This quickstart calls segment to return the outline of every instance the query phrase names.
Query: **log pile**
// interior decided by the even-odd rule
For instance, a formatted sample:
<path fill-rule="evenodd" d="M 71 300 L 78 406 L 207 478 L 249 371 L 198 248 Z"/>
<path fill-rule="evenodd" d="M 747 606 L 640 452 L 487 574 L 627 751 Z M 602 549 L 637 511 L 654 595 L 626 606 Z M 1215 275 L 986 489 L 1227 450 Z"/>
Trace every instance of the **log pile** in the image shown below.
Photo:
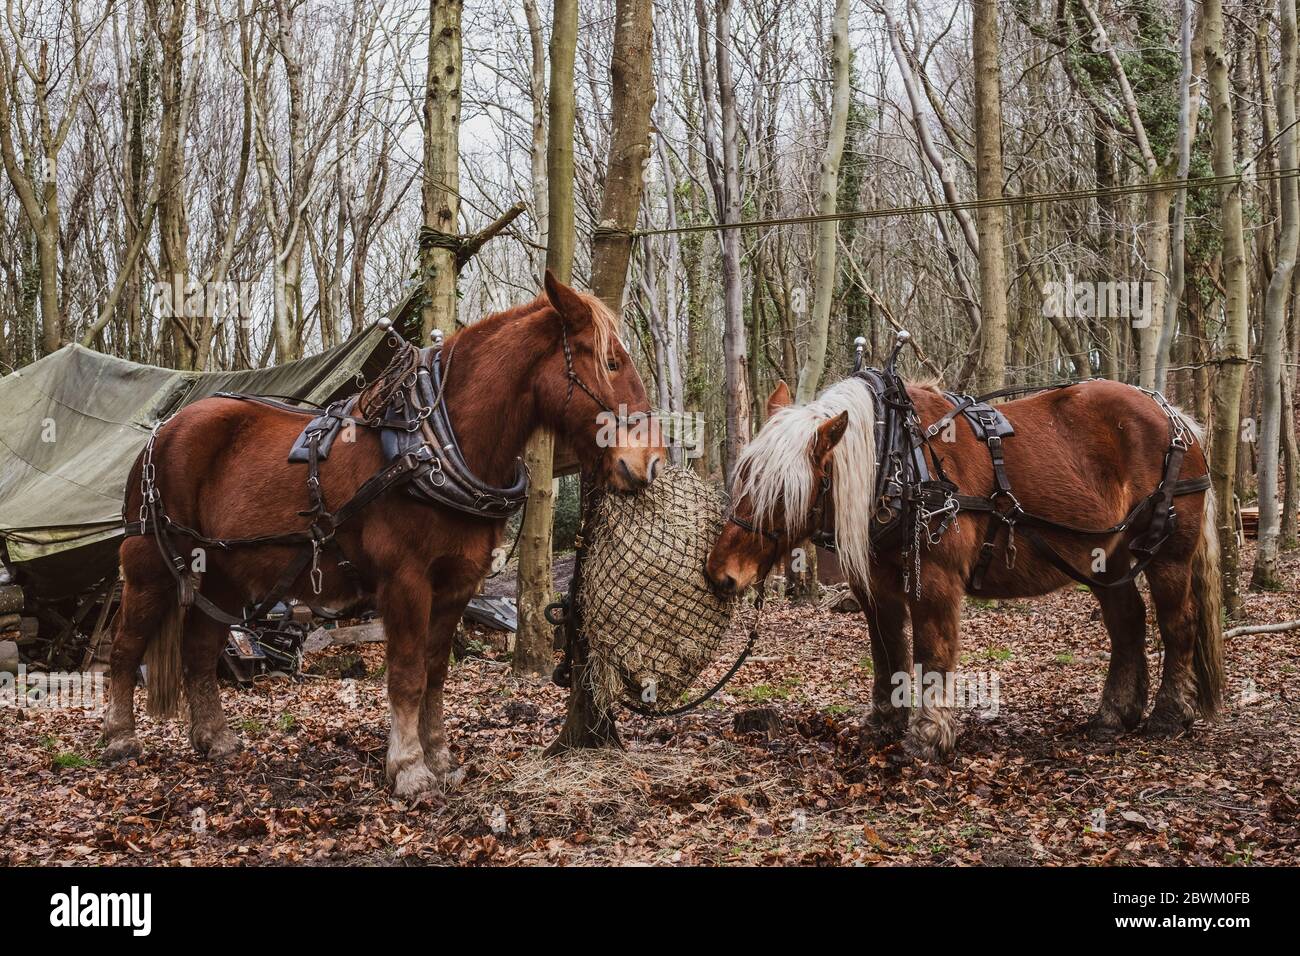
<path fill-rule="evenodd" d="M 22 620 L 20 612 L 23 608 L 24 600 L 22 589 L 15 584 L 0 585 L 0 642 L 11 641 L 17 643 L 21 635 Z"/>
<path fill-rule="evenodd" d="M 37 623 L 35 618 L 21 616 L 24 605 L 24 597 L 22 589 L 18 585 L 6 584 L 0 586 L 0 642 L 12 641 L 19 645 L 36 637 Z"/>

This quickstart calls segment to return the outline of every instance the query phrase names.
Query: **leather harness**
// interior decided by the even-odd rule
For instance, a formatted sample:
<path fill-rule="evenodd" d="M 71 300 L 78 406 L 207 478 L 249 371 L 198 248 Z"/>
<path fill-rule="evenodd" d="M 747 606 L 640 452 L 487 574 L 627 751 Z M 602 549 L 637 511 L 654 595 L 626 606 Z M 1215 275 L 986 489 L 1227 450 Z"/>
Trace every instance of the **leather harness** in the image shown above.
<path fill-rule="evenodd" d="M 1157 403 L 1170 422 L 1171 433 L 1160 483 L 1117 524 L 1104 528 L 1082 528 L 1026 512 L 1015 495 L 1006 471 L 1003 438 L 1014 435 L 1014 427 L 1001 411 L 987 404 L 993 399 L 1072 387 L 1082 382 L 1064 382 L 1044 386 L 1008 387 L 978 397 L 943 393 L 954 406 L 936 422 L 922 430 L 914 405 L 895 367 L 897 355 L 907 339 L 901 337 L 882 369 L 858 367 L 853 374 L 869 389 L 875 406 L 877 466 L 871 533 L 873 551 L 905 553 L 904 590 L 919 599 L 921 542 L 936 546 L 961 511 L 988 514 L 991 518 L 967 585 L 971 591 L 981 591 L 1004 531 L 1006 538 L 1005 561 L 1010 569 L 1016 560 L 1015 533 L 1020 530 L 1043 559 L 1075 581 L 1094 588 L 1114 588 L 1130 583 L 1145 569 L 1174 531 L 1177 516 L 1172 499 L 1209 489 L 1209 474 L 1183 480 L 1178 477 L 1193 436 L 1179 414 L 1159 392 L 1140 389 Z M 990 453 L 994 486 L 988 495 L 965 495 L 944 473 L 942 462 L 930 442 L 961 416 Z M 1138 529 L 1128 548 L 1136 559 L 1121 577 L 1103 580 L 1077 570 L 1041 535 L 1042 530 L 1101 537 Z M 827 527 L 826 505 L 833 482 L 829 466 L 816 495 L 812 516 L 813 542 L 834 552 L 834 529 Z M 744 529 L 779 543 L 780 535 L 731 514 L 730 520 Z"/>
<path fill-rule="evenodd" d="M 519 460 L 512 485 L 497 488 L 482 481 L 464 459 L 444 399 L 455 343 L 443 349 L 440 344 L 419 351 L 391 331 L 396 351 L 392 361 L 376 382 L 381 394 L 373 414 L 359 407 L 365 392 L 320 408 L 299 406 L 261 396 L 222 392 L 213 397 L 251 402 L 311 418 L 290 448 L 288 462 L 307 464 L 306 482 L 310 507 L 298 515 L 312 519 L 308 529 L 242 538 L 213 538 L 173 520 L 164 509 L 153 460 L 156 438 L 166 420 L 157 423 L 142 453 L 141 505 L 137 521 L 123 519 L 126 536 L 153 534 L 164 562 L 177 582 L 182 607 L 194 606 L 219 623 L 241 626 L 261 617 L 286 595 L 310 564 L 313 593 L 321 594 L 323 579 L 319 553 L 328 548 L 337 553 L 337 562 L 360 594 L 370 590 L 357 568 L 343 554 L 336 535 L 338 529 L 386 491 L 399 486 L 421 503 L 446 507 L 484 520 L 503 521 L 526 503 L 529 481 L 523 462 Z M 197 579 L 172 541 L 175 534 L 206 547 L 223 550 L 264 545 L 294 546 L 300 549 L 271 588 L 243 617 L 227 612 L 199 593 Z M 350 499 L 335 511 L 329 511 L 320 484 L 320 468 L 344 427 L 377 428 L 386 465 L 364 483 Z M 568 386 L 566 407 L 576 385 L 607 412 L 614 413 L 596 396 L 576 372 L 566 329 L 562 336 Z"/>

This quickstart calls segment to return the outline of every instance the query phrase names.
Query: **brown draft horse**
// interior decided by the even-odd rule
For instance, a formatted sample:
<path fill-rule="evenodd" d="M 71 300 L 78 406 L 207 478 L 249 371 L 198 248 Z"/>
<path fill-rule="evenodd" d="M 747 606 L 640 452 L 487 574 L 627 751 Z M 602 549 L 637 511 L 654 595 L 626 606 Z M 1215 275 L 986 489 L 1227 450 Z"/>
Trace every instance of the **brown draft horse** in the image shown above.
<path fill-rule="evenodd" d="M 851 378 L 835 384 L 806 406 L 793 406 L 784 382 L 769 397 L 769 420 L 739 460 L 733 496 L 734 515 L 712 549 L 705 572 L 716 589 L 734 593 L 764 579 L 777 560 L 817 530 L 818 518 L 833 526 L 840 559 L 868 619 L 875 675 L 871 723 L 886 740 L 906 734 L 905 750 L 923 759 L 946 759 L 953 751 L 957 732 L 949 700 L 900 708 L 893 693 L 897 674 L 910 674 L 918 664 L 927 685 L 938 671 L 946 681 L 957 667 L 962 604 L 991 516 L 963 511 L 934 545 L 920 548 L 921 597 L 905 591 L 906 564 L 899 548 L 879 554 L 870 541 L 876 458 L 874 406 L 864 382 Z M 1092 381 L 999 405 L 1016 432 L 1004 440 L 1006 471 L 1025 512 L 1080 528 L 1111 528 L 1158 485 L 1172 420 L 1149 395 L 1119 382 Z M 1143 728 L 1156 737 L 1182 734 L 1197 716 L 1213 714 L 1223 683 L 1218 544 L 1210 491 L 1178 498 L 1176 528 L 1145 570 L 1164 646 L 1163 674 L 1155 705 Z M 1106 737 L 1135 729 L 1141 723 L 1148 696 L 1145 605 L 1135 582 L 1096 589 L 1113 654 L 1098 711 L 1086 726 L 1091 735 Z M 1023 541 L 1012 567 L 1003 543 L 978 594 L 989 597 L 1017 598 L 1043 595 L 1072 581 Z M 986 495 L 994 485 L 990 454 L 963 419 L 936 449 L 950 480 L 965 494 Z M 1074 567 L 1117 581 L 1129 568 L 1131 532 L 1096 538 L 1049 532 L 1043 536 Z M 924 429 L 954 407 L 931 386 L 906 386 Z M 1193 435 L 1180 475 L 1191 479 L 1207 472 L 1200 434 L 1189 420 L 1170 410 Z M 820 483 L 832 474 L 829 493 Z M 910 617 L 911 647 L 904 629 Z"/>
<path fill-rule="evenodd" d="M 544 296 L 471 325 L 449 338 L 445 402 L 466 463 L 481 480 L 497 486 L 510 485 L 525 444 L 537 427 L 551 428 L 573 448 L 584 468 L 615 491 L 632 491 L 652 481 L 664 450 L 636 428 L 611 444 L 599 403 L 629 415 L 650 413 L 641 378 L 616 335 L 615 317 L 592 295 L 577 293 L 547 273 Z M 423 503 L 392 487 L 338 529 L 339 549 L 374 589 L 365 595 L 323 550 L 321 592 L 315 595 L 305 569 L 288 594 L 324 606 L 371 605 L 382 614 L 387 640 L 387 680 L 391 722 L 385 771 L 396 795 L 407 796 L 440 786 L 452 768 L 443 725 L 443 690 L 456 624 L 489 569 L 505 523 Z M 157 431 L 153 453 L 156 480 L 172 520 L 206 537 L 247 537 L 303 529 L 307 519 L 294 516 L 309 507 L 305 465 L 285 461 L 305 416 L 246 401 L 211 397 L 186 408 Z M 110 698 L 104 727 L 107 760 L 139 755 L 133 708 L 134 674 L 148 648 L 151 706 L 157 682 L 173 681 L 161 694 L 177 698 L 180 669 L 190 712 L 190 737 L 196 751 L 213 759 L 228 756 L 240 747 L 222 712 L 215 671 L 228 629 L 193 608 L 181 618 L 176 582 L 150 535 L 126 537 L 119 552 L 124 586 L 111 663 Z M 294 547 L 261 546 L 208 550 L 200 593 L 229 612 L 259 599 L 294 559 Z M 338 442 L 319 472 L 326 501 L 345 503 L 385 463 L 379 439 L 372 428 L 356 428 L 352 443 Z M 141 507 L 141 461 L 137 461 L 128 485 L 126 513 L 133 516 Z M 164 665 L 168 651 L 182 659 L 170 672 Z M 178 537 L 180 554 L 190 555 L 190 542 Z M 566 332 L 572 359 L 566 360 L 563 338 Z"/>

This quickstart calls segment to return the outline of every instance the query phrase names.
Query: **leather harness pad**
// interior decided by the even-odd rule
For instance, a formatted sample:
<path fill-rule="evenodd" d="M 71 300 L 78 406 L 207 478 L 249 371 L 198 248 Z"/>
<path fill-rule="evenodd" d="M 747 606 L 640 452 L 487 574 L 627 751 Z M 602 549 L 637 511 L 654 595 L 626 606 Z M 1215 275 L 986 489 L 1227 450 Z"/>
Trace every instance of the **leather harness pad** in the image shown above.
<path fill-rule="evenodd" d="M 299 435 L 292 446 L 287 460 L 291 463 L 306 463 L 310 460 L 309 449 L 310 436 L 314 433 L 319 433 L 318 456 L 319 460 L 326 460 L 335 439 L 345 423 L 350 420 L 350 415 L 357 401 L 354 397 L 341 407 L 334 405 L 326 409 L 324 413 L 312 419 Z M 386 463 L 396 456 L 386 455 Z"/>
<path fill-rule="evenodd" d="M 1015 435 L 1014 427 L 1002 412 L 986 403 L 972 403 L 961 412 L 970 425 L 977 439 L 985 443 L 991 435 L 1000 438 Z M 959 395 L 955 393 L 945 392 L 944 396 L 956 406 L 968 400 L 969 396 Z"/>
<path fill-rule="evenodd" d="M 406 493 L 423 502 L 446 505 L 465 513 L 488 518 L 503 518 L 518 510 L 527 491 L 528 475 L 520 461 L 511 487 L 498 488 L 481 481 L 465 463 L 441 399 L 442 368 L 437 349 L 423 348 L 412 387 L 399 390 L 385 410 L 377 429 L 386 466 L 412 453 L 420 463 L 404 486 Z M 347 422 L 359 423 L 352 416 L 358 399 L 354 397 L 345 404 L 334 405 L 315 415 L 295 440 L 287 458 L 290 463 L 310 463 L 310 442 L 316 436 L 318 460 L 326 460 L 338 434 Z M 268 404 L 302 413 L 314 412 L 268 400 Z"/>

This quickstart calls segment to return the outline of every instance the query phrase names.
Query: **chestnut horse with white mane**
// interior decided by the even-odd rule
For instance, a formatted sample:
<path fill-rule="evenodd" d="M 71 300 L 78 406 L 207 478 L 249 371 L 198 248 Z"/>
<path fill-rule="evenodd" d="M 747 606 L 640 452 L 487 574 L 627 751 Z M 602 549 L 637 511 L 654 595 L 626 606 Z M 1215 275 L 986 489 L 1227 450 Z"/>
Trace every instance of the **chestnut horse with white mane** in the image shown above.
<path fill-rule="evenodd" d="M 1213 715 L 1223 686 L 1218 542 L 1199 429 L 1160 398 L 1118 382 L 1097 380 L 1047 391 L 998 406 L 1015 431 L 1002 440 L 1006 475 L 1015 495 L 1004 500 L 1058 528 L 1035 531 L 1034 546 L 1003 551 L 975 575 L 981 597 L 1019 598 L 1046 594 L 1072 582 L 1061 565 L 1092 572 L 1111 587 L 1094 586 L 1113 651 L 1098 711 L 1086 727 L 1093 736 L 1105 737 L 1136 729 L 1142 721 L 1148 695 L 1145 604 L 1130 571 L 1137 526 L 1113 534 L 1069 533 L 1058 526 L 1103 530 L 1126 523 L 1161 482 L 1174 429 L 1180 449 L 1178 508 L 1171 532 L 1144 567 L 1164 646 L 1162 683 L 1142 730 L 1157 737 L 1182 734 L 1197 716 Z M 706 574 L 717 590 L 732 594 L 762 581 L 780 558 L 822 528 L 832 529 L 840 562 L 868 619 L 874 667 L 872 722 L 885 739 L 906 735 L 905 750 L 923 759 L 946 759 L 954 750 L 956 728 L 949 699 L 900 707 L 894 697 L 895 676 L 921 668 L 924 683 L 941 673 L 946 684 L 958 664 L 961 608 L 997 516 L 986 510 L 959 511 L 946 527 L 925 526 L 925 542 L 877 549 L 872 539 L 876 489 L 876 404 L 866 383 L 854 377 L 832 385 L 808 405 L 794 406 L 784 382 L 768 398 L 769 421 L 738 459 L 732 513 L 707 561 Z M 996 480 L 989 450 L 958 414 L 946 441 L 929 443 L 947 478 L 965 496 L 989 496 Z M 954 404 L 932 386 L 909 384 L 905 390 L 919 422 L 918 436 L 953 412 Z M 911 647 L 904 630 L 910 618 Z"/>
<path fill-rule="evenodd" d="M 616 318 L 593 296 L 575 292 L 547 273 L 544 296 L 471 325 L 447 339 L 442 398 L 465 464 L 484 485 L 510 485 L 529 436 L 539 427 L 551 428 L 575 451 L 584 469 L 614 491 L 634 491 L 651 481 L 665 452 L 643 435 L 609 443 L 603 416 L 615 408 L 622 415 L 645 415 L 651 411 L 643 384 L 616 334 Z M 317 578 L 305 567 L 285 595 L 328 606 L 370 605 L 381 613 L 387 640 L 387 679 L 391 722 L 385 771 L 396 795 L 408 796 L 440 786 L 452 768 L 443 725 L 443 690 L 456 624 L 489 569 L 506 521 L 418 501 L 397 486 L 386 489 L 337 528 L 337 551 L 321 551 Z M 188 406 L 158 430 L 151 448 L 154 481 L 166 503 L 168 524 L 214 539 L 302 532 L 311 506 L 304 465 L 286 459 L 306 420 L 302 414 L 253 401 L 214 397 Z M 240 747 L 222 711 L 215 675 L 229 628 L 198 608 L 180 611 L 176 579 L 153 536 L 136 531 L 119 550 L 124 584 L 111 664 L 110 698 L 104 731 L 107 760 L 137 756 L 132 690 L 137 666 L 149 649 L 151 706 L 155 689 L 176 698 L 176 689 L 156 686 L 183 677 L 195 750 L 213 759 L 228 756 Z M 198 590 L 213 604 L 229 611 L 258 600 L 292 563 L 295 547 L 260 545 L 209 549 Z M 337 442 L 318 474 L 324 499 L 336 505 L 349 500 L 386 465 L 377 429 L 357 427 L 352 441 Z M 137 461 L 128 485 L 126 515 L 142 513 L 142 461 Z M 188 557 L 194 540 L 178 534 L 178 553 Z M 337 556 L 344 554 L 357 573 L 344 573 Z M 164 666 L 169 654 L 182 658 L 174 669 Z"/>

